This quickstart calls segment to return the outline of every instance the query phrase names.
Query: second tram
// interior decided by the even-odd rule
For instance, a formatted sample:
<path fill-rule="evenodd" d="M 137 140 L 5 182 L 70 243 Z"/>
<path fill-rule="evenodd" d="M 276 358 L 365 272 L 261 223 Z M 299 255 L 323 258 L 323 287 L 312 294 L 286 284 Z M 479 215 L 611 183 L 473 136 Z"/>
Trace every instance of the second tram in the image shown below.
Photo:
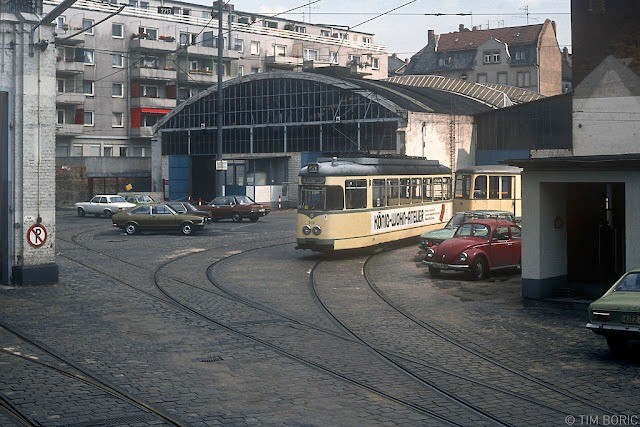
<path fill-rule="evenodd" d="M 473 210 L 499 210 L 512 212 L 516 218 L 520 218 L 522 214 L 521 183 L 521 169 L 517 167 L 504 165 L 484 165 L 457 169 L 455 176 L 454 205 L 454 212 Z"/>
<path fill-rule="evenodd" d="M 453 213 L 451 183 L 451 170 L 438 162 L 417 158 L 360 157 L 339 159 L 335 158 L 308 164 L 299 172 L 297 228 L 297 248 L 322 252 L 369 247 L 398 240 L 416 237 L 425 231 L 442 228 L 450 218 Z"/>

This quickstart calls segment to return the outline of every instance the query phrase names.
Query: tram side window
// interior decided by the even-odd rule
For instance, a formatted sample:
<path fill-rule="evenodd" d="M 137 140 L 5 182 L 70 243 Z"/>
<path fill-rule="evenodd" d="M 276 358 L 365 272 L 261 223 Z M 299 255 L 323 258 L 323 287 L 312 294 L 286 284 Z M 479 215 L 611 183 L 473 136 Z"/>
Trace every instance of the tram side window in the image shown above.
<path fill-rule="evenodd" d="M 512 176 L 501 176 L 502 188 L 501 187 L 502 197 L 504 199 L 512 199 L 513 197 L 513 183 L 514 177 Z"/>
<path fill-rule="evenodd" d="M 430 178 L 424 178 L 423 180 L 422 187 L 423 201 L 427 202 L 433 200 L 433 192 L 432 179 Z"/>
<path fill-rule="evenodd" d="M 475 177 L 474 186 L 474 194 L 473 199 L 487 199 L 487 175 L 479 175 Z"/>
<path fill-rule="evenodd" d="M 443 200 L 450 200 L 451 198 L 451 194 L 452 190 L 451 185 L 451 181 L 452 181 L 450 177 L 444 177 L 442 180 L 442 194 Z"/>
<path fill-rule="evenodd" d="M 345 205 L 346 209 L 361 209 L 367 207 L 367 179 L 362 179 L 360 180 L 345 180 Z"/>
<path fill-rule="evenodd" d="M 418 178 L 413 178 L 411 181 L 411 195 L 412 203 L 421 203 L 422 199 L 421 187 L 420 182 L 421 180 Z"/>
<path fill-rule="evenodd" d="M 489 176 L 489 199 L 499 199 L 500 197 L 500 177 L 498 176 Z"/>
<path fill-rule="evenodd" d="M 386 206 L 386 201 L 385 180 L 383 179 L 374 179 L 372 182 L 372 189 L 373 207 L 381 207 Z"/>
<path fill-rule="evenodd" d="M 443 178 L 434 178 L 433 181 L 433 200 L 437 201 L 439 200 L 443 200 L 444 196 L 443 185 Z"/>
<path fill-rule="evenodd" d="M 387 206 L 395 206 L 399 205 L 399 181 L 396 177 L 396 179 L 387 179 Z"/>
<path fill-rule="evenodd" d="M 398 181 L 400 182 L 399 193 L 400 204 L 402 205 L 411 204 L 411 195 L 410 178 L 402 178 Z"/>
<path fill-rule="evenodd" d="M 455 198 L 469 199 L 470 197 L 471 179 L 471 175 L 460 175 L 456 177 L 455 186 Z"/>

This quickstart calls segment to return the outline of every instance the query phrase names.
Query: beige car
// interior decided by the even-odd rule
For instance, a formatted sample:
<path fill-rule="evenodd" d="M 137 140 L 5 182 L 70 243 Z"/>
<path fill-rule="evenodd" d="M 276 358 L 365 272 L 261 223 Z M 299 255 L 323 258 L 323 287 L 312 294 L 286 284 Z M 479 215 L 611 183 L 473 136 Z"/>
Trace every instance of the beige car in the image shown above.
<path fill-rule="evenodd" d="M 97 195 L 87 202 L 79 202 L 75 204 L 76 209 L 78 216 L 83 217 L 88 214 L 98 216 L 104 215 L 107 218 L 111 218 L 113 214 L 136 206 L 135 204 L 127 202 L 124 197 L 117 195 Z"/>

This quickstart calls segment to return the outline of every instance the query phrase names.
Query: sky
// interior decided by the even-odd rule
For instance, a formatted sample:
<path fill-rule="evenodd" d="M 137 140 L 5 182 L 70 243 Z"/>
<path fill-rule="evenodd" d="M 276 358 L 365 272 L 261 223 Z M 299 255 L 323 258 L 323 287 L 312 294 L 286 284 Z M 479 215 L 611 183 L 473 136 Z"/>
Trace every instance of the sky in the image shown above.
<path fill-rule="evenodd" d="M 432 29 L 438 34 L 457 31 L 460 23 L 469 28 L 480 25 L 482 29 L 537 24 L 549 19 L 556 22 L 558 31 L 558 41 L 561 49 L 566 46 L 571 50 L 570 15 L 570 0 L 531 0 L 527 1 L 511 0 L 370 0 L 274 0 L 267 1 L 243 0 L 230 0 L 236 10 L 269 15 L 278 14 L 296 8 L 294 11 L 277 16 L 284 18 L 318 24 L 344 25 L 357 30 L 374 34 L 374 44 L 386 45 L 388 54 L 397 53 L 400 58 L 408 58 L 427 44 L 427 30 Z M 396 8 L 396 10 L 365 23 L 363 22 Z M 436 14 L 446 14 L 441 16 L 433 16 Z M 205 0 L 195 1 L 200 3 Z"/>

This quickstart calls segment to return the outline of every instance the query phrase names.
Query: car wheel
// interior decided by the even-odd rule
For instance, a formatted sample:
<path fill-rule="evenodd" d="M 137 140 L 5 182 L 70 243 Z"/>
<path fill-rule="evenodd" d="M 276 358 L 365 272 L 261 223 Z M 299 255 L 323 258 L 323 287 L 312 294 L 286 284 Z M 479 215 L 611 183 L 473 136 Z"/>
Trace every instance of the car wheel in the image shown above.
<path fill-rule="evenodd" d="M 259 218 L 257 217 L 250 217 L 250 221 L 253 222 L 257 222 Z"/>
<path fill-rule="evenodd" d="M 110 219 L 113 215 L 113 214 L 110 210 L 106 209 L 105 209 L 103 213 L 105 217 L 105 218 Z"/>
<path fill-rule="evenodd" d="M 623 338 L 619 337 L 607 336 L 607 344 L 610 350 L 613 355 L 619 356 L 623 355 L 625 350 L 627 347 L 627 340 Z"/>
<path fill-rule="evenodd" d="M 429 266 L 428 269 L 431 276 L 437 276 L 440 274 L 441 270 L 438 268 Z"/>
<path fill-rule="evenodd" d="M 138 230 L 138 226 L 136 224 L 132 223 L 127 223 L 125 226 L 125 230 L 126 234 L 131 235 L 132 235 L 136 234 Z"/>
<path fill-rule="evenodd" d="M 231 217 L 234 222 L 241 222 L 243 218 L 242 219 L 242 214 L 241 214 L 238 212 L 233 212 L 232 217 Z"/>
<path fill-rule="evenodd" d="M 190 223 L 183 223 L 180 228 L 181 233 L 184 235 L 189 235 L 193 233 L 194 229 L 192 224 Z"/>
<path fill-rule="evenodd" d="M 77 209 L 77 215 L 80 217 L 84 217 L 85 215 L 85 210 L 83 208 L 79 207 Z"/>
<path fill-rule="evenodd" d="M 487 265 L 485 259 L 480 256 L 476 258 L 471 266 L 470 274 L 472 280 L 481 280 L 486 277 L 486 273 Z"/>

